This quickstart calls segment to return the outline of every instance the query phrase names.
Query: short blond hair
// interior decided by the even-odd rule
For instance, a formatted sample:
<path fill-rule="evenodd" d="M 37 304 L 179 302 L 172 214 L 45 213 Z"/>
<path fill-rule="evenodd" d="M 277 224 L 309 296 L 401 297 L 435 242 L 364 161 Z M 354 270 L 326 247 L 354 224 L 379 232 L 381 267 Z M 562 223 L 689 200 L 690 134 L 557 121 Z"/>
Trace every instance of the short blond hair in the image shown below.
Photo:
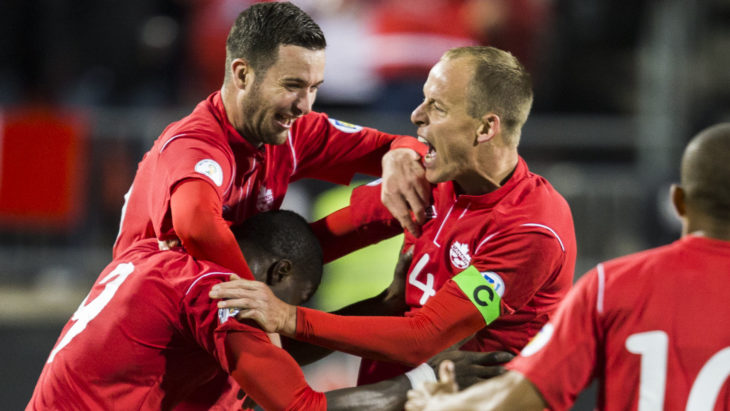
<path fill-rule="evenodd" d="M 474 74 L 470 82 L 467 93 L 468 99 L 467 113 L 476 119 L 487 113 L 493 112 L 499 115 L 507 143 L 516 146 L 519 142 L 522 126 L 526 123 L 533 101 L 532 78 L 519 61 L 510 53 L 493 47 L 483 46 L 470 46 L 451 49 L 443 55 L 442 60 L 454 60 L 460 58 L 470 58 L 474 64 Z"/>

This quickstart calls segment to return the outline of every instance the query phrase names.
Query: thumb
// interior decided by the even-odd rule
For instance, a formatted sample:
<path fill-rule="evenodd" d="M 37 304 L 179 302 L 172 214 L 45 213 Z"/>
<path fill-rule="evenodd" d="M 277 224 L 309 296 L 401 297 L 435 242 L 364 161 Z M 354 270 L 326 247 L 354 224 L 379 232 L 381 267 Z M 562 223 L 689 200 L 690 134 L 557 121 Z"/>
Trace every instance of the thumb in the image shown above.
<path fill-rule="evenodd" d="M 229 281 L 238 280 L 242 279 L 241 278 L 241 277 L 234 273 L 232 273 L 229 278 Z"/>
<path fill-rule="evenodd" d="M 455 378 L 454 363 L 449 360 L 443 360 L 439 366 L 439 379 L 441 383 L 450 384 L 455 384 Z"/>

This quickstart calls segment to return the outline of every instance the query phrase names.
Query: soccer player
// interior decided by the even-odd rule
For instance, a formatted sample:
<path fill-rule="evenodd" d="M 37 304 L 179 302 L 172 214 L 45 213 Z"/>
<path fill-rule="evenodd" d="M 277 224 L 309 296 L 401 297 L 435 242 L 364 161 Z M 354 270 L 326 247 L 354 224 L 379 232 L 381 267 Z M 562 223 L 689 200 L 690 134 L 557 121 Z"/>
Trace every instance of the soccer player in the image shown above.
<path fill-rule="evenodd" d="M 140 240 L 125 251 L 103 270 L 89 294 L 65 326 L 47 360 L 27 409 L 159 410 L 172 408 L 192 393 L 214 381 L 220 395 L 226 391 L 226 373 L 231 374 L 249 396 L 267 410 L 289 409 L 294 410 L 354 409 L 401 409 L 412 381 L 419 381 L 415 375 L 402 376 L 378 385 L 340 390 L 322 394 L 309 388 L 298 365 L 290 355 L 270 342 L 265 333 L 254 325 L 236 321 L 233 310 L 219 309 L 207 294 L 212 285 L 228 280 L 232 272 L 216 264 L 195 259 L 179 248 L 161 252 L 155 239 Z M 267 283 L 281 299 L 297 304 L 307 300 L 317 288 L 321 275 L 322 253 L 318 243 L 305 220 L 292 212 L 274 211 L 254 216 L 235 229 L 243 251 L 257 279 Z M 228 402 L 218 402 L 218 409 L 240 409 L 242 401 L 224 397 Z M 476 359 L 484 364 L 499 360 L 498 356 Z M 478 373 L 489 372 L 488 367 L 478 367 Z M 472 368 L 467 360 L 463 366 Z"/>
<path fill-rule="evenodd" d="M 529 75 L 511 54 L 491 47 L 466 47 L 449 50 L 432 69 L 424 86 L 424 101 L 413 111 L 411 119 L 418 128 L 418 136 L 427 143 L 424 161 L 428 182 L 435 184 L 429 221 L 422 226 L 422 236 L 415 238 L 407 233 L 407 245 L 415 246 L 413 260 L 405 280 L 407 309 L 406 315 L 361 317 L 341 316 L 286 304 L 275 298 L 262 283 L 241 280 L 216 286 L 210 296 L 228 299 L 219 306 L 243 308 L 238 318 L 254 318 L 269 332 L 276 331 L 299 340 L 363 356 L 378 361 L 363 360 L 358 383 L 369 383 L 398 375 L 451 345 L 476 333 L 462 348 L 474 351 L 506 350 L 517 353 L 546 322 L 572 284 L 576 252 L 574 229 L 568 204 L 544 178 L 530 172 L 517 150 L 521 129 L 527 118 L 533 100 Z M 363 186 L 354 191 L 348 212 L 365 222 L 381 219 L 388 224 L 393 218 L 378 200 L 380 186 Z"/>
<path fill-rule="evenodd" d="M 706 129 L 693 138 L 685 149 L 681 164 L 681 184 L 671 188 L 671 199 L 682 222 L 682 237 L 671 244 L 601 263 L 582 277 L 559 308 L 557 314 L 507 367 L 511 370 L 498 378 L 455 394 L 442 393 L 455 387 L 450 382 L 453 374 L 448 365 L 442 366 L 444 383 L 409 394 L 408 410 L 477 410 L 500 409 L 541 410 L 547 407 L 556 410 L 568 409 L 578 394 L 595 376 L 599 381 L 598 408 L 604 410 L 725 410 L 730 402 L 730 327 L 723 325 L 730 316 L 730 294 L 727 290 L 730 254 L 730 123 L 723 123 Z"/>
<path fill-rule="evenodd" d="M 279 208 L 290 182 L 305 178 L 315 178 L 346 185 L 357 172 L 373 175 L 381 174 L 381 158 L 390 149 L 396 148 L 383 159 L 385 177 L 394 186 L 393 195 L 416 202 L 419 193 L 399 191 L 398 187 L 420 187 L 406 182 L 419 154 L 407 147 L 419 144 L 413 137 L 400 136 L 400 146 L 391 144 L 398 136 L 330 119 L 324 114 L 311 111 L 317 90 L 323 81 L 326 41 L 320 28 L 305 12 L 288 2 L 269 2 L 253 5 L 239 15 L 230 32 L 226 45 L 227 55 L 223 86 L 199 104 L 190 115 L 169 125 L 141 161 L 131 188 L 125 196 L 119 234 L 114 247 L 114 257 L 118 256 L 138 240 L 152 237 L 164 242 L 181 241 L 185 249 L 195 257 L 215 262 L 246 278 L 252 277 L 229 226 L 238 224 L 256 213 Z"/>

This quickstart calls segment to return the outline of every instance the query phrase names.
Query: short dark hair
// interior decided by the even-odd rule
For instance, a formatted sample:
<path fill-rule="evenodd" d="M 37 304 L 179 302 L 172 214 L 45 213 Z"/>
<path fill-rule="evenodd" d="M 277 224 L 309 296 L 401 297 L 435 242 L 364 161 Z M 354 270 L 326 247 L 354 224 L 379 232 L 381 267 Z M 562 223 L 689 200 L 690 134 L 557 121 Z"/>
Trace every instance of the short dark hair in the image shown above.
<path fill-rule="evenodd" d="M 728 158 L 730 151 L 730 123 L 721 123 L 708 128 L 699 133 L 690 141 L 683 154 L 681 166 L 681 184 L 686 194 L 686 203 L 694 206 L 703 213 L 719 222 L 726 224 L 730 223 L 730 162 Z"/>
<path fill-rule="evenodd" d="M 295 265 L 297 272 L 302 274 L 303 279 L 311 280 L 314 284 L 318 285 L 321 279 L 323 260 L 323 253 L 319 242 L 305 219 L 296 213 L 288 210 L 275 210 L 253 215 L 240 225 L 231 227 L 233 232 L 246 254 L 258 253 L 267 254 L 277 258 L 287 258 Z"/>
<path fill-rule="evenodd" d="M 308 14 L 289 2 L 268 2 L 254 4 L 239 14 L 228 35 L 226 45 L 226 80 L 229 75 L 229 68 L 232 61 L 238 58 L 246 59 L 256 73 L 263 73 L 276 62 L 279 45 L 292 45 L 304 47 L 313 50 L 320 50 L 326 48 L 326 40 L 321 29 Z"/>
<path fill-rule="evenodd" d="M 459 58 L 469 58 L 473 60 L 474 73 L 467 90 L 468 101 L 467 109 L 469 115 L 475 118 L 479 118 L 488 112 L 493 111 L 500 117 L 505 133 L 507 142 L 515 146 L 519 143 L 521 129 L 527 120 L 533 101 L 532 81 L 530 75 L 518 60 L 510 53 L 490 46 L 468 46 L 451 49 L 444 54 L 441 60 L 453 60 Z"/>

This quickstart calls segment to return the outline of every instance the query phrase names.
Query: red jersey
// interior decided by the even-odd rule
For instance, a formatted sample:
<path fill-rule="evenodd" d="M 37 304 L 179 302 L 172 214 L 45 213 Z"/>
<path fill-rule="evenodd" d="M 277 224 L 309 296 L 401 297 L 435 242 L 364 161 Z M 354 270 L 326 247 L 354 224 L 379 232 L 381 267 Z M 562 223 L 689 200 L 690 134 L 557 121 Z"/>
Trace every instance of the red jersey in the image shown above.
<path fill-rule="evenodd" d="M 508 364 L 508 368 L 520 372 L 534 384 L 550 407 L 557 410 L 568 409 L 580 391 L 596 376 L 599 380 L 598 409 L 608 410 L 730 410 L 730 327 L 725 326 L 730 314 L 730 294 L 727 289 L 730 266 L 730 242 L 689 235 L 669 245 L 602 263 L 582 277 L 560 307 L 555 316 L 521 354 Z"/>
<path fill-rule="evenodd" d="M 296 120 L 292 126 L 286 143 L 281 145 L 266 145 L 261 149 L 254 147 L 235 130 L 228 120 L 219 92 L 215 92 L 199 104 L 189 116 L 169 125 L 140 162 L 133 184 L 126 196 L 119 233 L 114 249 L 114 257 L 138 240 L 144 238 L 170 239 L 175 237 L 170 212 L 170 198 L 175 185 L 185 179 L 200 179 L 212 184 L 223 203 L 222 217 L 231 224 L 238 224 L 256 213 L 279 208 L 290 182 L 305 178 L 315 178 L 341 184 L 348 183 L 356 172 L 379 176 L 381 159 L 396 136 L 328 118 L 325 114 L 312 112 Z"/>
<path fill-rule="evenodd" d="M 409 368 L 391 363 L 395 360 L 410 367 L 422 362 L 456 342 L 476 333 L 475 337 L 464 345 L 464 349 L 479 351 L 505 350 L 517 353 L 546 322 L 572 284 L 576 253 L 574 229 L 569 205 L 544 178 L 530 172 L 521 157 L 511 178 L 499 189 L 480 196 L 458 195 L 452 182 L 438 184 L 433 191 L 434 204 L 429 210 L 430 220 L 424 224 L 419 239 L 406 234 L 406 242 L 415 245 L 413 259 L 407 276 L 406 301 L 410 308 L 404 317 L 340 317 L 303 308 L 298 310 L 297 338 L 303 340 L 390 363 L 362 360 L 359 384 L 365 384 L 393 377 Z M 379 201 L 379 185 L 357 187 L 351 199 L 352 214 L 361 217 L 357 224 L 393 219 Z"/>
<path fill-rule="evenodd" d="M 137 410 L 171 409 L 188 394 L 216 378 L 221 382 L 220 393 L 227 389 L 226 378 L 220 378 L 222 373 L 231 373 L 248 394 L 267 409 L 297 409 L 304 404 L 311 409 L 325 409 L 324 394 L 311 391 L 296 363 L 285 351 L 273 345 L 263 331 L 250 325 L 236 321 L 228 310 L 218 310 L 215 301 L 208 298 L 208 290 L 215 284 L 228 280 L 230 272 L 214 264 L 196 260 L 182 251 L 159 251 L 156 240 L 141 241 L 123 253 L 103 271 L 86 298 L 65 326 L 44 367 L 27 410 L 59 409 L 90 410 L 132 409 Z M 241 408 L 240 400 L 237 404 L 217 404 L 232 409 Z"/>

